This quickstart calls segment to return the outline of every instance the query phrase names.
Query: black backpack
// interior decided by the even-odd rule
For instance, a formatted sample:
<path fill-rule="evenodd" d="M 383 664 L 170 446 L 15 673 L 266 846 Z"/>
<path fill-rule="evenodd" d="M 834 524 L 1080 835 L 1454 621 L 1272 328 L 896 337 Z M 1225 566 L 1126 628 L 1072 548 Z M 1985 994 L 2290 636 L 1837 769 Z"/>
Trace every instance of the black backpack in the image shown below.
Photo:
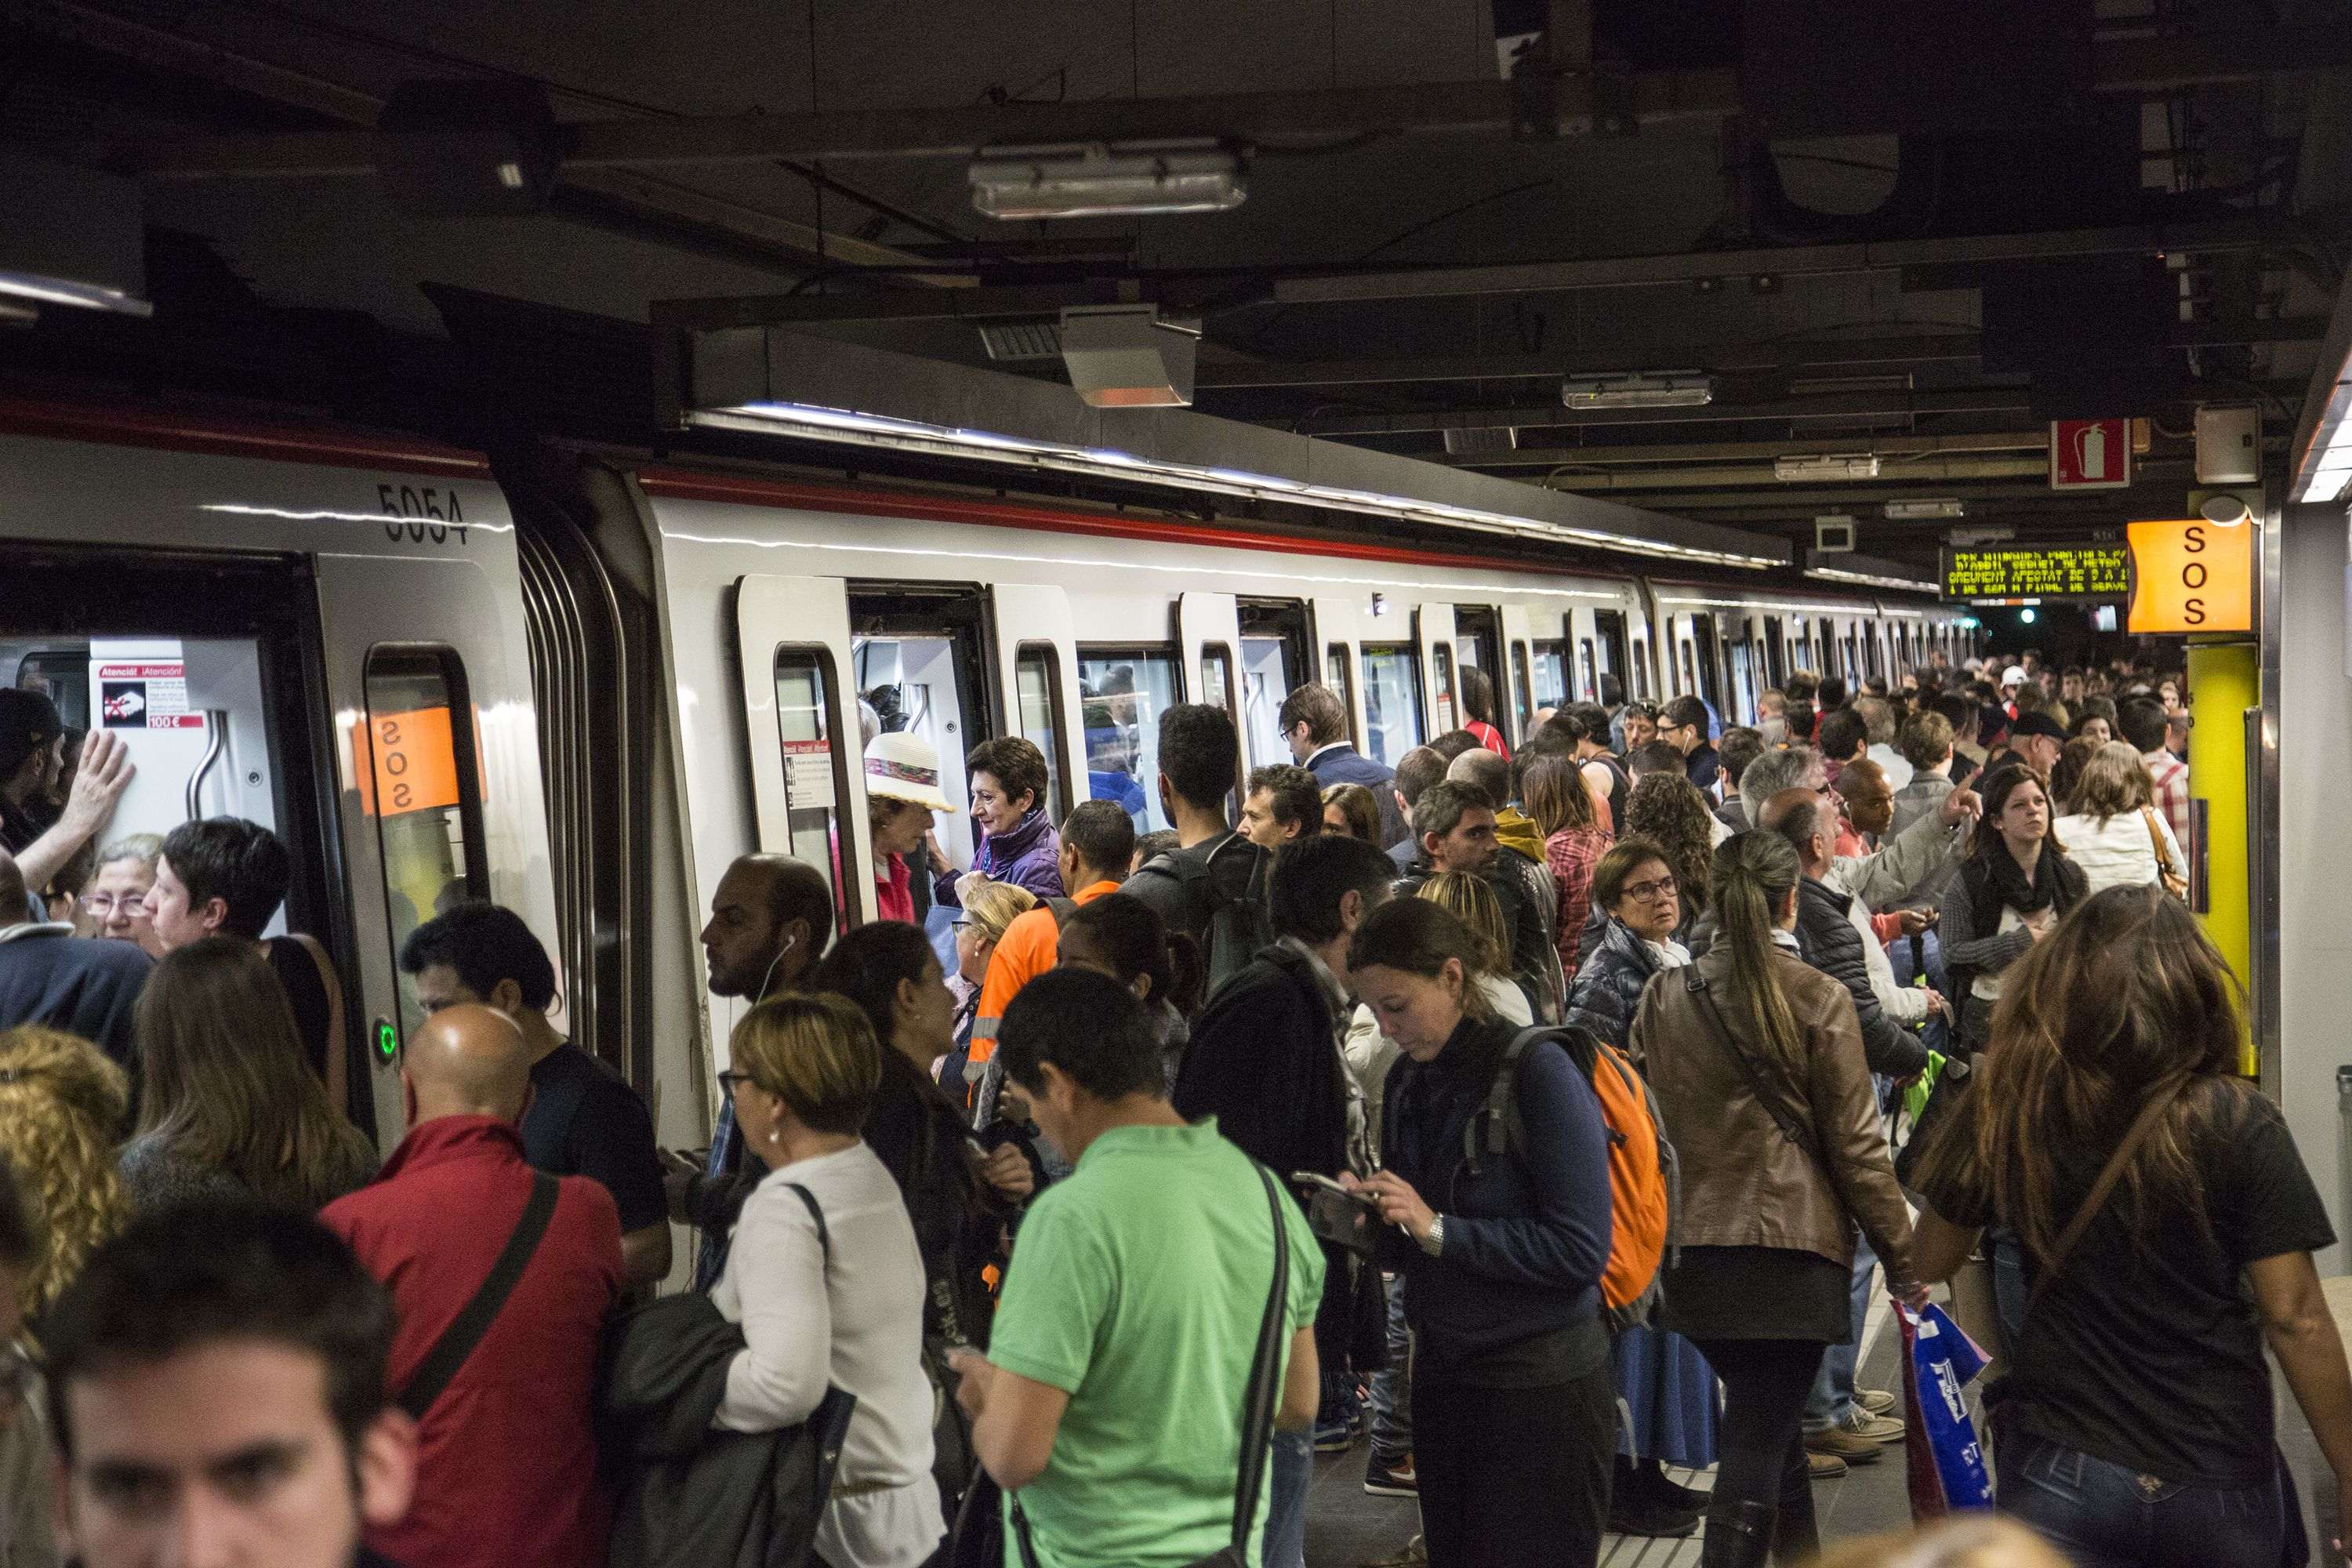
<path fill-rule="evenodd" d="M 1272 856 L 1236 833 L 1229 835 L 1205 858 L 1184 851 L 1164 852 L 1137 869 L 1136 876 L 1156 875 L 1175 879 L 1182 888 L 1187 928 L 1198 935 L 1205 973 L 1204 995 L 1213 995 L 1228 979 L 1248 965 L 1258 951 L 1276 941 L 1265 887 Z"/>

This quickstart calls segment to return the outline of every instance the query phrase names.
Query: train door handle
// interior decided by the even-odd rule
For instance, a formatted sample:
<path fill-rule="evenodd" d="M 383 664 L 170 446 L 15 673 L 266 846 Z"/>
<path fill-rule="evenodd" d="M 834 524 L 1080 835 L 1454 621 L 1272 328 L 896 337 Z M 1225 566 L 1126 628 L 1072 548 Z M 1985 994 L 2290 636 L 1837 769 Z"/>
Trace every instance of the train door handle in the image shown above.
<path fill-rule="evenodd" d="M 225 749 L 228 714 L 226 710 L 214 709 L 204 710 L 208 734 L 206 747 L 199 763 L 189 777 L 185 788 L 186 820 L 198 820 L 202 815 L 200 797 L 201 786 Z"/>

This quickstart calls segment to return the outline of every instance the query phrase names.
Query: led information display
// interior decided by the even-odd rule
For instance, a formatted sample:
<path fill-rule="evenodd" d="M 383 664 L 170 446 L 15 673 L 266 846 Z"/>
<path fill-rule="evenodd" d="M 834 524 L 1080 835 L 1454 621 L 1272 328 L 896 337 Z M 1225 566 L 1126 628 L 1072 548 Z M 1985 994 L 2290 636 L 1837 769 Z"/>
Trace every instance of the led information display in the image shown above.
<path fill-rule="evenodd" d="M 2129 551 L 2125 544 L 1952 549 L 1945 552 L 1945 596 L 1963 600 L 2000 600 L 2027 598 L 2127 598 L 2129 592 Z"/>

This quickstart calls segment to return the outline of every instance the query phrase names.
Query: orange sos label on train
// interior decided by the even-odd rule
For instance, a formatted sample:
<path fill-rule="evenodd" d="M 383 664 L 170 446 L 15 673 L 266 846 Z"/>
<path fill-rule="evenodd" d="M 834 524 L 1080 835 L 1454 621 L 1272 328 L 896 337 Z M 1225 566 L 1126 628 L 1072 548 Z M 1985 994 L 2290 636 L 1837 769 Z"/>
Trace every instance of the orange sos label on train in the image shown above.
<path fill-rule="evenodd" d="M 362 809 L 366 815 L 388 816 L 457 805 L 460 798 L 449 709 L 436 707 L 402 712 L 376 713 L 350 726 L 351 742 Z"/>
<path fill-rule="evenodd" d="M 2132 565 L 2132 589 L 2126 629 L 2133 634 L 2169 634 L 2251 631 L 2253 626 L 2253 528 L 2249 521 L 2227 528 L 2202 518 L 2176 521 L 2133 521 L 2126 526 Z"/>

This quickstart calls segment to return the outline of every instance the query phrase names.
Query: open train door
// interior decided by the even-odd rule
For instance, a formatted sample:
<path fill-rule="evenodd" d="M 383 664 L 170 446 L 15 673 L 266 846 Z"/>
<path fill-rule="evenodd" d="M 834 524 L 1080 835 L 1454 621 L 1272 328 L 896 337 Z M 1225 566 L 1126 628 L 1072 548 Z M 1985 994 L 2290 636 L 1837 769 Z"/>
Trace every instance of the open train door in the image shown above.
<path fill-rule="evenodd" d="M 1503 651 L 1500 668 L 1495 672 L 1498 703 L 1509 708 L 1517 716 L 1517 729 L 1522 743 L 1536 729 L 1535 712 L 1538 704 L 1534 695 L 1530 616 L 1524 605 L 1506 604 L 1500 607 L 1499 616 Z"/>
<path fill-rule="evenodd" d="M 1053 819 L 1058 824 L 1076 802 L 1089 798 L 1087 745 L 1081 706 L 1072 707 L 1080 690 L 1074 619 L 1066 591 L 1057 586 L 998 583 L 990 588 L 996 668 L 1015 731 L 1038 745 L 1047 760 Z"/>
<path fill-rule="evenodd" d="M 1349 711 L 1349 741 L 1360 752 L 1364 747 L 1367 724 L 1359 673 L 1361 668 L 1360 652 L 1364 625 L 1371 615 L 1367 605 L 1356 598 L 1330 597 L 1313 600 L 1315 634 L 1324 681 L 1337 691 Z"/>
<path fill-rule="evenodd" d="M 1256 758 L 1248 753 L 1246 731 L 1242 724 L 1237 655 L 1241 643 L 1237 602 L 1234 595 L 1210 592 L 1183 592 L 1179 598 L 1177 615 L 1185 686 L 1189 700 L 1221 709 L 1233 720 L 1244 742 L 1237 763 L 1235 784 L 1237 802 L 1245 796 L 1245 780 L 1249 768 L 1287 758 Z"/>
<path fill-rule="evenodd" d="M 844 926 L 878 918 L 863 782 L 861 731 L 847 673 L 852 668 L 846 585 L 842 578 L 745 575 L 736 584 L 736 612 L 744 715 L 760 850 L 790 855 L 826 870 Z"/>
<path fill-rule="evenodd" d="M 1433 739 L 1460 727 L 1465 716 L 1460 708 L 1456 678 L 1455 616 L 1452 604 L 1423 602 L 1415 616 L 1415 628 L 1426 676 L 1423 697 L 1427 737 Z"/>

